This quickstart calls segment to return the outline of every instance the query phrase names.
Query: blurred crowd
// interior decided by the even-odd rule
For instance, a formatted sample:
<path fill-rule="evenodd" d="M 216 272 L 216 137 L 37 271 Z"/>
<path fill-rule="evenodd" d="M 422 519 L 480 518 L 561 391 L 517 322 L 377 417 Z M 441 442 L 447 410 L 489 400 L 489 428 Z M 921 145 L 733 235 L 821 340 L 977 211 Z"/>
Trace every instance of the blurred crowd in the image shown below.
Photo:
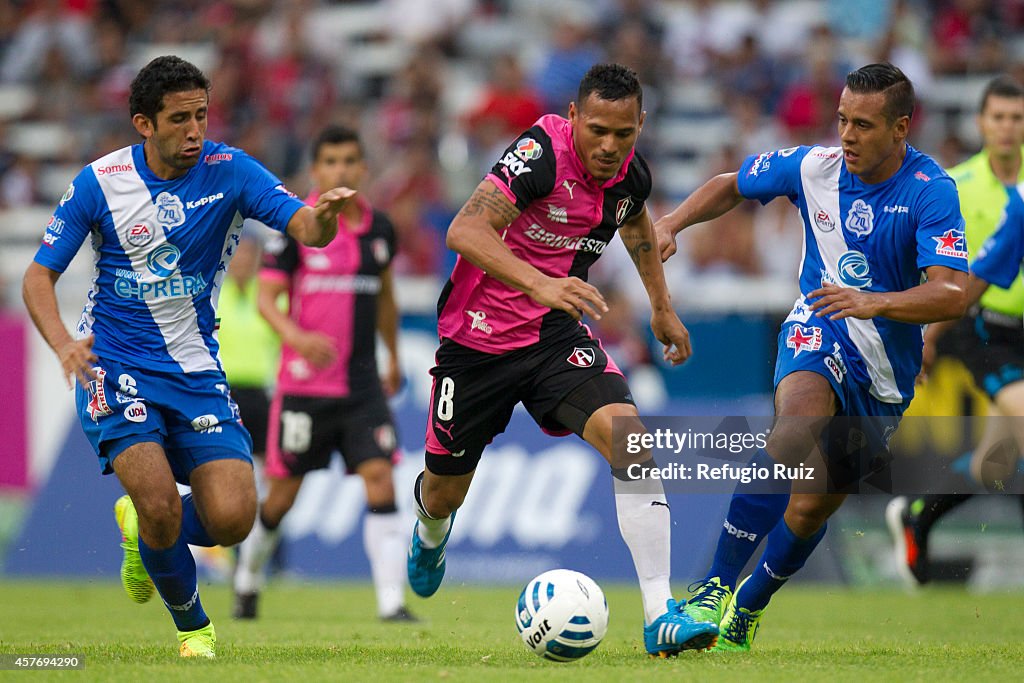
<path fill-rule="evenodd" d="M 648 118 L 639 146 L 652 164 L 656 187 L 652 213 L 666 211 L 708 176 L 734 168 L 751 152 L 805 143 L 836 144 L 834 107 L 846 72 L 869 61 L 892 60 L 913 79 L 925 104 L 930 90 L 950 78 L 1021 71 L 1024 2 L 1020 0 L 430 0 L 331 2 L 324 0 L 0 0 L 0 209 L 53 204 L 78 168 L 107 152 L 137 141 L 126 110 L 127 85 L 150 57 L 173 52 L 199 64 L 213 80 L 208 137 L 238 146 L 256 156 L 300 194 L 307 190 L 308 144 L 317 130 L 330 121 L 361 129 L 371 163 L 370 199 L 390 214 L 399 234 L 400 255 L 394 266 L 399 275 L 445 275 L 452 262 L 442 242 L 449 220 L 502 148 L 544 112 L 565 113 L 582 73 L 596 61 L 616 61 L 632 66 L 643 80 Z M 801 249 L 796 215 L 778 202 L 765 208 L 751 206 L 684 234 L 680 274 L 792 278 Z M 949 165 L 971 152 L 952 118 L 923 104 L 916 116 L 912 143 Z M 624 268 L 613 258 L 595 277 L 614 280 Z"/>

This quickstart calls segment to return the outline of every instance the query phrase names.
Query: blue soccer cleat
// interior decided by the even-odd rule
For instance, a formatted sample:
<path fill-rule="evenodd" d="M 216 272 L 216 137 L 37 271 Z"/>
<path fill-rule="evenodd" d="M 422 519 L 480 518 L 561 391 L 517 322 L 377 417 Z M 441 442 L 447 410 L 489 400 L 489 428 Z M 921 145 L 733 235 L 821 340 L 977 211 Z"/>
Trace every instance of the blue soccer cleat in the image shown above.
<path fill-rule="evenodd" d="M 644 629 L 644 641 L 646 650 L 650 655 L 664 658 L 676 655 L 681 651 L 693 649 L 697 650 L 710 648 L 715 645 L 719 632 L 718 625 L 712 622 L 704 621 L 698 622 L 682 611 L 682 606 L 673 599 L 669 599 L 666 604 L 667 611 Z"/>
<path fill-rule="evenodd" d="M 443 579 L 445 572 L 445 547 L 450 537 L 456 513 L 452 512 L 449 529 L 441 543 L 435 548 L 423 548 L 418 533 L 419 521 L 415 524 L 407 559 L 407 573 L 410 586 L 415 593 L 422 597 L 430 597 L 437 591 Z"/>

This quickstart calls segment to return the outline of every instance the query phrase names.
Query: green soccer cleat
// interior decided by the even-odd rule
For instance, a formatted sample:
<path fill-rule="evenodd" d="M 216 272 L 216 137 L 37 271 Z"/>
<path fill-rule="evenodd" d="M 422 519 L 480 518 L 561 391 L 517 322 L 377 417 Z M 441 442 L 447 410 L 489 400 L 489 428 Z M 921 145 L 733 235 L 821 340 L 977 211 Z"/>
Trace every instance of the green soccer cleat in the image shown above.
<path fill-rule="evenodd" d="M 752 611 L 737 605 L 740 591 L 747 578 L 737 588 L 733 599 L 729 604 L 720 625 L 720 637 L 713 651 L 745 652 L 750 650 L 758 629 L 760 620 L 766 608 L 756 611 Z"/>
<path fill-rule="evenodd" d="M 212 621 L 204 627 L 194 631 L 177 631 L 177 637 L 180 643 L 179 652 L 180 657 L 200 657 L 215 658 L 216 634 Z"/>
<path fill-rule="evenodd" d="M 124 552 L 121 570 L 121 577 L 123 586 L 129 597 L 136 603 L 144 603 L 150 600 L 156 588 L 142 562 L 138 548 L 138 515 L 129 496 L 125 495 L 118 499 L 115 505 L 115 517 L 122 536 L 121 546 Z"/>
<path fill-rule="evenodd" d="M 721 624 L 723 616 L 732 597 L 732 592 L 728 586 L 721 584 L 719 577 L 711 577 L 702 582 L 694 590 L 691 583 L 690 591 L 694 593 L 681 610 L 695 621 Z"/>

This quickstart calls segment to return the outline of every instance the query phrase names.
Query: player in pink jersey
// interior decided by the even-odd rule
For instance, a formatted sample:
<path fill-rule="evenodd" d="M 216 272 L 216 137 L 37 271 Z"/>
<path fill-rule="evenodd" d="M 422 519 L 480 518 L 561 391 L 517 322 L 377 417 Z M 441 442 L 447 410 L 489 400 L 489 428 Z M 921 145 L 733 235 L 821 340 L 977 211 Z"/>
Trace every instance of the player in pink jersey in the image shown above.
<path fill-rule="evenodd" d="M 278 542 L 278 526 L 294 503 L 306 473 L 327 467 L 334 450 L 340 451 L 349 471 L 361 475 L 366 486 L 367 513 L 364 519 L 364 542 L 376 590 L 379 616 L 386 620 L 408 621 L 414 619 L 405 607 L 403 562 L 405 546 L 396 508 L 392 478 L 392 459 L 396 452 L 396 436 L 384 393 L 395 393 L 400 381 L 397 340 L 398 314 L 394 299 L 390 263 L 395 251 L 395 233 L 389 220 L 358 195 L 339 216 L 338 238 L 326 249 L 310 249 L 284 238 L 270 247 L 260 278 L 260 311 L 283 340 L 278 383 L 272 404 L 267 443 L 269 490 L 251 534 L 241 546 L 235 582 L 237 618 L 255 618 L 258 593 L 263 583 L 263 567 Z M 337 126 L 328 126 L 313 144 L 313 174 L 317 189 L 307 201 L 314 204 L 319 192 L 341 178 L 357 189 L 367 173 L 362 147 L 356 132 Z M 378 374 L 375 352 L 378 331 L 391 357 L 383 381 Z M 289 312 L 282 312 L 276 304 L 282 294 L 289 294 Z"/>
<path fill-rule="evenodd" d="M 546 115 L 512 144 L 452 221 L 446 244 L 460 255 L 438 304 L 440 338 L 426 438 L 425 468 L 414 489 L 418 521 L 412 536 L 407 567 L 412 590 L 424 597 L 434 594 L 444 577 L 446 545 L 456 511 L 462 504 L 485 445 L 505 429 L 516 405 L 521 401 L 540 426 L 551 434 L 575 433 L 596 448 L 612 466 L 619 526 L 637 568 L 645 612 L 644 642 L 649 654 L 666 656 L 712 645 L 719 631 L 714 623 L 694 621 L 682 613 L 670 590 L 670 514 L 660 480 L 632 480 L 626 472 L 655 466 L 649 451 L 631 455 L 613 436 L 613 419 L 617 435 L 644 430 L 625 379 L 581 320 L 584 315 L 598 319 L 608 309 L 600 292 L 586 281 L 588 269 L 618 231 L 631 256 L 651 300 L 653 333 L 665 346 L 664 357 L 675 366 L 690 356 L 689 335 L 671 305 L 645 202 L 651 191 L 650 172 L 634 146 L 643 125 L 642 90 L 634 72 L 620 65 L 596 65 L 585 75 L 566 118 Z"/>

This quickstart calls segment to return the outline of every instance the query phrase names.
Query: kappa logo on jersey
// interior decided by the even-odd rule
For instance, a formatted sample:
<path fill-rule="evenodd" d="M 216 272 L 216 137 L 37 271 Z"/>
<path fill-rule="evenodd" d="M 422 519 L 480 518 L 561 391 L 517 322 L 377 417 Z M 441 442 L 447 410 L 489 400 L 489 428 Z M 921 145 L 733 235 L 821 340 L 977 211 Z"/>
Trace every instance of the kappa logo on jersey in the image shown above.
<path fill-rule="evenodd" d="M 154 234 L 153 230 L 145 223 L 134 224 L 128 231 L 126 238 L 128 243 L 133 246 L 140 247 L 147 245 L 152 241 Z"/>
<path fill-rule="evenodd" d="M 567 359 L 569 363 L 577 367 L 584 368 L 593 367 L 596 357 L 596 355 L 593 349 L 581 347 L 575 347 L 573 351 Z"/>
<path fill-rule="evenodd" d="M 104 380 L 106 372 L 103 368 L 97 366 L 92 369 L 96 378 L 88 382 L 87 389 L 91 396 L 86 408 L 91 419 L 95 422 L 98 418 L 110 415 L 113 411 L 107 402 L 105 395 Z"/>
<path fill-rule="evenodd" d="M 217 193 L 196 200 L 187 202 L 186 208 L 190 210 L 204 206 L 208 204 L 211 204 L 221 199 L 223 199 L 224 195 L 223 193 Z"/>
<path fill-rule="evenodd" d="M 543 153 L 543 148 L 535 139 L 529 137 L 520 139 L 516 144 L 515 155 L 525 162 L 533 161 L 540 158 Z"/>
<path fill-rule="evenodd" d="M 850 287 L 859 289 L 870 286 L 872 282 L 869 265 L 864 254 L 858 251 L 850 250 L 841 255 L 837 264 L 838 274 L 841 284 Z"/>
<path fill-rule="evenodd" d="M 755 177 L 761 173 L 768 171 L 770 167 L 770 157 L 774 156 L 774 152 L 763 152 L 756 157 L 747 174 Z"/>
<path fill-rule="evenodd" d="M 869 235 L 873 229 L 873 207 L 860 199 L 855 200 L 848 213 L 845 225 L 850 231 L 859 236 L 863 237 Z"/>
<path fill-rule="evenodd" d="M 804 351 L 816 351 L 820 349 L 822 344 L 822 332 L 820 327 L 805 327 L 801 325 L 794 325 L 791 329 L 786 341 L 787 347 L 794 350 L 794 358 L 798 356 Z"/>
<path fill-rule="evenodd" d="M 568 218 L 567 209 L 548 204 L 547 218 L 551 221 L 563 224 L 568 224 Z"/>
<path fill-rule="evenodd" d="M 968 256 L 965 234 L 962 230 L 950 229 L 945 232 L 942 236 L 933 237 L 937 244 L 934 252 L 938 255 L 956 258 L 967 258 Z"/>
<path fill-rule="evenodd" d="M 132 422 L 141 423 L 146 421 L 148 416 L 146 405 L 140 401 L 135 401 L 126 407 L 123 414 L 125 418 Z"/>
<path fill-rule="evenodd" d="M 66 202 L 70 201 L 74 195 L 75 191 L 75 187 L 73 183 L 71 183 L 66 191 L 59 201 L 59 206 L 64 206 Z"/>
<path fill-rule="evenodd" d="M 177 196 L 167 192 L 161 192 L 156 198 L 155 202 L 157 210 L 157 221 L 166 229 L 168 229 L 179 226 L 184 223 L 185 219 L 184 208 L 181 199 Z"/>
<path fill-rule="evenodd" d="M 814 216 L 814 220 L 817 227 L 823 232 L 830 232 L 835 229 L 835 222 L 828 213 L 828 212 L 821 208 Z"/>
<path fill-rule="evenodd" d="M 479 329 L 486 334 L 490 335 L 493 331 L 492 327 L 489 323 L 485 322 L 487 316 L 485 312 L 481 311 L 472 311 L 468 310 L 464 312 L 472 319 L 470 331 Z"/>
<path fill-rule="evenodd" d="M 633 197 L 627 196 L 617 202 L 615 214 L 616 224 L 621 225 L 634 205 Z"/>

